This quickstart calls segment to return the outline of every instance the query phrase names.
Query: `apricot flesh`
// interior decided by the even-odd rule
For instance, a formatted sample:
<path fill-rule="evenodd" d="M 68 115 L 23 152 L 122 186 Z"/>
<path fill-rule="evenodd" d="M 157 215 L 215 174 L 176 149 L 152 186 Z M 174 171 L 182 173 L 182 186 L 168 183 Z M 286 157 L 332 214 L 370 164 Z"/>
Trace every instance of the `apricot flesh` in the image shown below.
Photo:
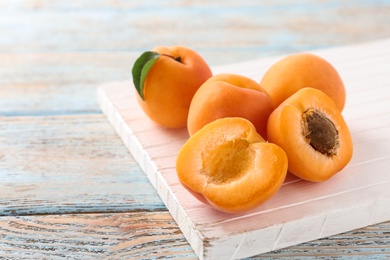
<path fill-rule="evenodd" d="M 279 190 L 285 178 L 287 171 L 287 156 L 281 148 L 274 144 L 268 143 L 256 132 L 256 128 L 249 120 L 238 117 L 226 117 L 214 121 L 206 125 L 189 138 L 178 153 L 176 164 L 176 169 L 178 177 L 183 186 L 201 201 L 210 205 L 214 208 L 229 213 L 243 212 L 255 208 L 269 199 Z"/>
<path fill-rule="evenodd" d="M 273 111 L 269 118 L 267 126 L 269 141 L 279 145 L 287 154 L 289 163 L 288 170 L 293 174 L 308 181 L 319 182 L 327 180 L 344 168 L 352 158 L 353 150 L 353 144 L 351 135 L 348 127 L 338 108 L 332 100 L 325 94 L 321 91 L 311 88 L 303 88 L 284 101 L 278 108 Z"/>
<path fill-rule="evenodd" d="M 323 58 L 314 54 L 304 53 L 299 53 L 287 56 L 275 63 L 269 68 L 261 79 L 260 84 L 270 95 L 276 107 L 293 94 L 300 89 L 307 87 L 314 88 L 320 90 L 329 96 L 334 102 L 340 111 L 342 111 L 345 105 L 346 99 L 346 93 L 344 84 L 338 72 L 333 65 Z"/>

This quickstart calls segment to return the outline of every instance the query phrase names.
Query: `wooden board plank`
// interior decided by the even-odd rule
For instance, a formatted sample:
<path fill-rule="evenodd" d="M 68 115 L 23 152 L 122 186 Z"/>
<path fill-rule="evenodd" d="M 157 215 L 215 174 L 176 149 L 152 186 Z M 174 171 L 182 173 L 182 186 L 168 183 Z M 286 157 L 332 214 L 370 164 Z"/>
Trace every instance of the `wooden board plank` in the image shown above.
<path fill-rule="evenodd" d="M 196 253 L 201 258 L 216 258 L 228 256 L 234 258 L 245 257 L 281 248 L 389 220 L 390 216 L 390 180 L 389 169 L 390 140 L 387 134 L 390 129 L 390 91 L 382 91 L 390 82 L 390 67 L 385 65 L 390 62 L 390 39 L 373 43 L 345 48 L 314 52 L 330 59 L 342 76 L 348 92 L 348 102 L 344 112 L 345 118 L 349 125 L 354 141 L 355 151 L 352 161 L 343 171 L 327 182 L 321 183 L 311 183 L 288 177 L 278 194 L 259 208 L 243 214 L 232 215 L 215 211 L 193 198 L 178 182 L 175 171 L 175 160 L 177 152 L 188 137 L 186 129 L 170 130 L 156 126 L 145 117 L 135 101 L 134 89 L 129 82 L 118 82 L 99 87 L 98 95 L 99 103 L 103 111 L 156 189 Z M 245 70 L 248 76 L 255 79 L 262 77 L 258 68 L 268 68 L 276 59 L 268 59 L 217 68 L 213 72 L 227 71 L 238 73 Z M 376 77 L 382 79 L 377 82 Z"/>
<path fill-rule="evenodd" d="M 177 258 L 184 259 L 198 259 L 168 211 L 162 212 L 143 212 L 104 214 L 83 214 L 0 217 L 0 258 L 5 259 L 123 259 Z M 388 234 L 390 230 L 390 222 L 376 225 L 311 242 L 305 243 L 258 256 L 253 259 L 278 259 L 295 257 L 301 259 L 307 257 L 311 258 L 316 257 L 329 258 L 336 257 L 361 258 L 367 256 L 372 258 L 383 259 L 390 255 L 390 238 Z"/>
<path fill-rule="evenodd" d="M 49 115 L 79 114 L 100 113 L 100 110 L 96 103 L 95 92 L 96 94 L 96 86 L 105 82 L 128 78 L 130 70 L 128 64 L 136 58 L 136 54 L 126 53 L 26 53 L 0 54 L 0 115 L 10 116 Z"/>
<path fill-rule="evenodd" d="M 377 39 L 388 36 L 390 32 L 389 24 L 390 10 L 388 2 L 379 0 L 363 1 L 304 1 L 297 4 L 287 0 L 280 0 L 276 2 L 249 1 L 241 2 L 230 0 L 221 5 L 215 1 L 187 1 L 183 3 L 174 0 L 164 1 L 153 0 L 146 2 L 97 0 L 92 3 L 87 0 L 81 0 L 76 3 L 60 1 L 40 1 L 21 0 L 2 2 L 0 6 L 0 23 L 3 35 L 8 35 L 0 41 L 0 51 L 11 53 L 47 52 L 68 53 L 93 52 L 117 52 L 138 51 L 151 48 L 155 45 L 166 45 L 181 44 L 195 48 L 212 64 L 223 64 L 312 48 L 326 47 Z"/>
<path fill-rule="evenodd" d="M 0 259 L 7 259 L 126 259 L 141 259 L 159 257 L 171 258 L 176 257 L 188 259 L 196 259 L 196 256 L 169 213 L 165 212 L 146 212 L 111 214 L 48 215 L 40 216 L 0 217 Z"/>
<path fill-rule="evenodd" d="M 164 205 L 135 161 L 116 134 L 104 116 L 99 115 L 40 117 L 0 117 L 0 191 L 1 197 L 0 216 L 15 215 L 108 212 L 120 212 L 166 210 Z"/>

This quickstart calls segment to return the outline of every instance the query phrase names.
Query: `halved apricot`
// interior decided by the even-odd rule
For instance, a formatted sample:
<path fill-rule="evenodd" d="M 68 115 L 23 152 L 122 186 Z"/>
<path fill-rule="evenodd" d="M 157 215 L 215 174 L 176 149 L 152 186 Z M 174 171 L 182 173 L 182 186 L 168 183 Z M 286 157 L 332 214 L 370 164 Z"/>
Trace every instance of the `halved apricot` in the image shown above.
<path fill-rule="evenodd" d="M 196 198 L 218 210 L 232 213 L 245 211 L 258 206 L 273 196 L 280 188 L 285 178 L 287 170 L 287 157 L 284 151 L 275 144 L 267 143 L 257 132 L 253 124 L 247 119 L 236 117 L 218 119 L 206 125 L 188 139 L 181 149 L 177 157 L 176 168 L 179 180 Z"/>
<path fill-rule="evenodd" d="M 320 182 L 328 179 L 346 166 L 351 159 L 353 152 L 353 143 L 349 129 L 340 111 L 333 101 L 325 94 L 319 90 L 311 88 L 303 88 L 284 101 L 269 117 L 267 128 L 269 141 L 278 145 L 286 152 L 289 162 L 288 168 L 291 173 L 301 178 L 309 181 Z"/>

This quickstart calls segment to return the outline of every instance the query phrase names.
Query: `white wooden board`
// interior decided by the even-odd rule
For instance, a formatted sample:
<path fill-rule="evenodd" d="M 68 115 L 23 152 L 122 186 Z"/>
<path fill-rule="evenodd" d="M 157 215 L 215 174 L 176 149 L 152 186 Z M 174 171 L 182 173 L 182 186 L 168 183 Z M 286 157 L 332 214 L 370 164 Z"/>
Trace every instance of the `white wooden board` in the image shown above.
<path fill-rule="evenodd" d="M 244 214 L 228 214 L 219 212 L 199 202 L 182 187 L 177 178 L 175 170 L 175 162 L 177 153 L 188 137 L 187 129 L 175 130 L 166 129 L 156 125 L 147 118 L 136 102 L 134 88 L 131 81 L 109 83 L 98 88 L 98 101 L 102 110 L 161 197 L 178 225 L 200 259 L 231 259 L 247 257 L 274 250 L 390 220 L 390 39 L 359 45 L 310 52 L 324 57 L 336 67 L 344 81 L 347 91 L 347 103 L 343 114 L 350 128 L 354 144 L 354 155 L 348 166 L 333 178 L 323 183 L 310 183 L 289 175 L 277 195 L 258 208 Z M 275 57 L 213 68 L 214 74 L 224 72 L 241 74 L 259 81 L 269 66 L 282 57 Z"/>

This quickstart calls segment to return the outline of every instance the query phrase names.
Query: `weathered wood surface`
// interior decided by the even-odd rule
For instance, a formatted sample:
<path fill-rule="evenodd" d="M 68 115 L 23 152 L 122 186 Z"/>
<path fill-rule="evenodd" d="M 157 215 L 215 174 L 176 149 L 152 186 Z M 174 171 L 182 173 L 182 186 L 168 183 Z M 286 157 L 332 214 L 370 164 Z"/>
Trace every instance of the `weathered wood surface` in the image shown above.
<path fill-rule="evenodd" d="M 157 44 L 173 45 L 178 43 L 196 48 L 213 65 L 230 63 L 305 49 L 317 49 L 325 47 L 373 40 L 390 35 L 389 20 L 390 5 L 388 1 L 379 0 L 313 1 L 301 1 L 299 4 L 284 0 L 273 2 L 252 0 L 239 3 L 233 0 L 223 1 L 181 1 L 169 0 L 162 3 L 156 0 L 146 2 L 138 1 L 109 1 L 101 0 L 93 1 L 83 0 L 75 2 L 34 0 L 8 1 L 1 1 L 2 35 L 8 35 L 0 40 L 0 51 L 9 53 L 50 52 L 104 52 L 125 53 L 130 51 L 137 55 L 139 51 L 151 48 Z"/>
<path fill-rule="evenodd" d="M 4 216 L 9 215 L 57 214 L 80 212 L 109 212 L 166 210 L 163 203 L 153 190 L 137 164 L 129 155 L 111 127 L 106 122 L 102 115 L 76 116 L 68 116 L 16 117 L 1 117 L 0 134 L 1 146 L 0 155 L 0 173 L 1 199 L 0 215 Z"/>
<path fill-rule="evenodd" d="M 141 52 L 157 45 L 183 44 L 196 48 L 212 66 L 295 52 L 369 41 L 390 36 L 390 1 L 304 1 L 297 5 L 285 0 L 274 2 L 248 1 L 244 2 L 224 1 L 222 7 L 220 1 L 98 1 L 26 0 L 10 1 L 2 0 L 0 4 L 0 185 L 1 204 L 0 257 L 12 255 L 15 259 L 48 258 L 55 252 L 71 259 L 103 258 L 113 247 L 110 242 L 102 252 L 89 250 L 89 245 L 76 242 L 80 253 L 73 251 L 75 240 L 80 241 L 82 236 L 76 230 L 89 215 L 32 216 L 36 214 L 91 213 L 102 210 L 108 214 L 96 215 L 97 219 L 120 217 L 122 213 L 127 218 L 138 218 L 138 223 L 157 223 L 156 229 L 163 230 L 166 224 L 159 221 L 169 215 L 156 193 L 111 128 L 96 103 L 96 86 L 105 82 L 129 79 L 132 63 Z M 389 256 L 389 234 L 390 222 L 278 251 L 261 257 L 272 258 L 295 256 L 299 258 L 316 256 L 320 257 L 367 256 L 385 258 Z M 188 245 L 169 251 L 182 242 L 182 238 L 168 239 L 147 228 L 141 228 L 140 234 L 130 237 L 119 230 L 120 241 L 143 247 L 148 239 L 162 242 L 154 244 L 153 252 L 146 250 L 142 257 L 170 257 L 181 256 L 196 257 Z M 39 221 L 68 223 L 69 233 L 65 236 L 40 241 L 31 239 L 32 229 L 41 230 Z M 140 257 L 139 251 L 134 253 L 124 249 L 121 258 Z M 12 223 L 18 219 L 29 227 L 20 226 L 18 231 Z M 150 211 L 149 220 L 139 220 Z M 54 224 L 45 235 L 59 227 Z M 25 246 L 27 242 L 35 243 L 36 247 Z M 33 214 L 25 218 L 19 214 Z M 97 201 L 104 197 L 105 203 Z"/>
<path fill-rule="evenodd" d="M 0 257 L 8 259 L 117 259 L 166 258 L 196 259 L 186 240 L 168 212 L 135 212 L 137 213 L 62 215 L 0 217 Z M 258 256 L 255 258 L 300 259 L 307 257 L 334 258 L 346 256 L 350 259 L 360 257 L 369 257 L 379 259 L 385 259 L 389 252 L 388 248 L 390 227 L 384 223 L 374 226 L 334 236 L 309 243 L 305 243 L 282 250 Z M 364 252 L 357 250 L 357 246 L 366 248 Z"/>
<path fill-rule="evenodd" d="M 116 259 L 167 258 L 196 259 L 191 248 L 168 212 L 134 212 L 136 213 L 59 215 L 4 217 L 0 217 L 0 257 L 7 259 Z M 389 237 L 390 227 L 387 223 L 373 226 L 307 243 L 255 257 L 259 259 L 269 259 L 273 258 L 282 259 L 297 259 L 318 257 L 327 259 L 347 256 L 348 259 L 370 257 L 376 259 L 385 259 L 389 254 Z M 366 248 L 363 252 L 356 248 Z"/>
<path fill-rule="evenodd" d="M 87 52 L 73 53 L 52 52 L 48 53 L 35 52 L 31 53 L 2 53 L 0 48 L 0 115 L 11 116 L 34 116 L 80 114 L 101 113 L 96 103 L 96 86 L 101 83 L 129 77 L 132 61 L 135 56 L 127 53 L 91 53 Z"/>
<path fill-rule="evenodd" d="M 99 214 L 67 215 L 29 216 L 9 217 L 0 217 L 0 234 L 8 234 L 0 237 L 0 258 L 13 259 L 29 258 L 38 259 L 44 258 L 49 259 L 98 259 L 106 258 L 113 259 L 124 259 L 128 258 L 139 259 L 146 256 L 150 258 L 195 257 L 191 249 L 175 223 L 168 212 L 141 212 L 137 213 Z"/>

